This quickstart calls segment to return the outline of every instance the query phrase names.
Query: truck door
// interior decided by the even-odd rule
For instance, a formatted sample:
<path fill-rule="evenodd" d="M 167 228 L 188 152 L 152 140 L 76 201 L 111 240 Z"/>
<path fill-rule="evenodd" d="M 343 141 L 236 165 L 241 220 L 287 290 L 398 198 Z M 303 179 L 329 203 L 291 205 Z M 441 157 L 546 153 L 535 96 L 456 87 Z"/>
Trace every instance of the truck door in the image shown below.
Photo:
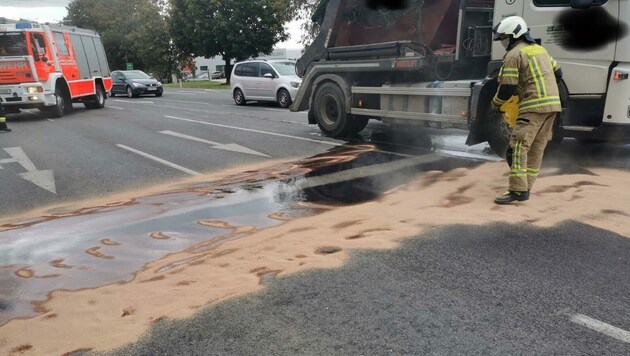
<path fill-rule="evenodd" d="M 68 44 L 68 40 L 65 34 L 61 32 L 53 32 L 56 44 L 57 51 L 62 72 L 66 80 L 70 81 L 77 80 L 81 79 L 80 76 L 76 61 L 74 58 L 74 53 L 71 53 Z"/>
<path fill-rule="evenodd" d="M 571 0 L 533 0 L 525 4 L 523 17 L 527 23 L 534 38 L 541 38 L 541 43 L 558 62 L 563 70 L 564 80 L 571 94 L 597 94 L 606 92 L 609 68 L 615 56 L 615 40 L 596 48 L 575 49 L 567 46 L 566 42 L 569 32 L 559 24 L 559 16 L 565 16 L 569 12 L 579 13 L 592 12 L 597 12 L 609 15 L 616 25 L 619 18 L 619 0 L 594 0 L 593 6 L 587 10 L 571 9 Z M 582 26 L 593 26 L 599 20 L 593 17 L 591 22 L 587 21 Z"/>

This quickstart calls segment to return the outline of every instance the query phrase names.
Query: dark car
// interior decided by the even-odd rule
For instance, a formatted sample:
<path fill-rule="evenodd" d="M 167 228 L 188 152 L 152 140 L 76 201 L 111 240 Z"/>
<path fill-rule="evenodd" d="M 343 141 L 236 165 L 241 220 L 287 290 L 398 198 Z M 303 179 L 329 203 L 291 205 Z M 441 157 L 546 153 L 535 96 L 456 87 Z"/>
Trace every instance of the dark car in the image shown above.
<path fill-rule="evenodd" d="M 163 88 L 162 83 L 139 70 L 125 70 L 121 71 L 113 71 L 111 74 L 113 84 L 110 95 L 113 97 L 118 94 L 122 95 L 126 95 L 129 97 L 136 97 L 140 95 L 149 94 L 159 97 L 163 95 Z"/>

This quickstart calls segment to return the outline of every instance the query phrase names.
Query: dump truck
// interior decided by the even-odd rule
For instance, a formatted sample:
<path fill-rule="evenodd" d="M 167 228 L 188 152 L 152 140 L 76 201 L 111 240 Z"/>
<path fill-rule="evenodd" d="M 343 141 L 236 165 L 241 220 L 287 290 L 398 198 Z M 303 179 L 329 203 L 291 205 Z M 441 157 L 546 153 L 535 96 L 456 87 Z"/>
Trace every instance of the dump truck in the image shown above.
<path fill-rule="evenodd" d="M 560 63 L 564 76 L 559 82 L 562 110 L 555 121 L 554 142 L 558 143 L 565 137 L 573 137 L 581 141 L 626 142 L 630 139 L 630 41 L 626 22 L 630 17 L 630 1 L 619 0 L 406 0 L 403 8 L 393 9 L 372 6 L 364 0 L 323 0 L 314 17 L 321 30 L 298 61 L 295 71 L 304 79 L 291 106 L 292 111 L 308 111 L 308 123 L 317 124 L 324 134 L 337 137 L 361 132 L 371 119 L 399 126 L 410 125 L 468 130 L 467 145 L 487 142 L 495 153 L 504 157 L 511 130 L 501 115 L 491 109 L 490 102 L 498 87 L 497 79 L 505 50 L 499 43 L 492 41 L 492 27 L 504 18 L 515 15 L 521 16 L 528 24 L 531 34 Z"/>
<path fill-rule="evenodd" d="M 95 31 L 57 24 L 41 23 L 25 20 L 13 20 L 0 18 L 0 100 L 8 113 L 18 113 L 23 109 L 37 108 L 47 113 L 51 117 L 58 118 L 72 110 L 72 102 L 81 102 L 89 109 L 99 109 L 104 107 L 107 93 L 111 90 L 112 81 L 108 64 L 101 38 Z"/>

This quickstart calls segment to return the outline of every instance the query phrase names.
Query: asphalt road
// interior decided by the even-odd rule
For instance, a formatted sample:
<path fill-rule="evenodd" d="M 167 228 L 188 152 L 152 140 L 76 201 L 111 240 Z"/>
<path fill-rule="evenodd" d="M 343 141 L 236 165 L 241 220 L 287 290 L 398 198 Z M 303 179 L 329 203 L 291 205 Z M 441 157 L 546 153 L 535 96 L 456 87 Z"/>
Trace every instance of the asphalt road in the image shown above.
<path fill-rule="evenodd" d="M 243 107 L 236 106 L 226 90 L 169 89 L 159 98 L 149 96 L 133 99 L 122 97 L 109 98 L 103 110 L 87 110 L 80 104 L 74 104 L 75 112 L 60 119 L 48 119 L 38 110 L 29 110 L 17 115 L 9 115 L 9 124 L 13 132 L 0 135 L 0 215 L 15 214 L 39 207 L 136 189 L 199 174 L 271 159 L 300 158 L 314 156 L 337 146 L 368 142 L 391 154 L 392 160 L 404 156 L 425 154 L 429 150 L 445 154 L 492 161 L 497 158 L 485 144 L 470 147 L 464 146 L 465 132 L 457 130 L 393 130 L 378 122 L 371 123 L 360 136 L 340 140 L 323 137 L 315 125 L 307 125 L 306 112 L 292 113 L 273 104 L 250 103 Z M 599 166 L 604 165 L 617 168 L 630 166 L 630 146 L 580 145 L 573 141 L 565 144 L 559 153 L 545 157 L 548 162 L 559 161 Z"/>
<path fill-rule="evenodd" d="M 394 251 L 351 251 L 352 259 L 342 269 L 313 271 L 272 281 L 262 292 L 208 307 L 186 321 L 163 320 L 155 324 L 143 340 L 112 353 L 119 355 L 475 355 L 630 355 L 630 331 L 630 308 L 630 239 L 574 222 L 569 222 L 546 230 L 523 225 L 455 226 L 441 228 L 409 240 Z"/>

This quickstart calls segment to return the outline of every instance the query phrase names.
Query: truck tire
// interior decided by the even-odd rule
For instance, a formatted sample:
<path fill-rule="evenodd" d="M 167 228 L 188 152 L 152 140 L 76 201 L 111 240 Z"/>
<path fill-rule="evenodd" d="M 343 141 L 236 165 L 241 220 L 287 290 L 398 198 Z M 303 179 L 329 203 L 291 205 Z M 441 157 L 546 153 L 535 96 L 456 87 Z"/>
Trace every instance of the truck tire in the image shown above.
<path fill-rule="evenodd" d="M 506 159 L 506 152 L 509 145 L 511 130 L 506 122 L 500 113 L 495 112 L 489 104 L 486 112 L 487 122 L 487 134 L 488 142 L 492 150 L 499 156 Z"/>
<path fill-rule="evenodd" d="M 363 130 L 367 125 L 369 120 L 369 117 L 361 116 L 354 116 L 351 121 L 352 121 L 351 129 L 348 132 L 348 134 L 357 134 Z"/>
<path fill-rule="evenodd" d="M 59 118 L 63 117 L 66 112 L 66 103 L 65 96 L 63 92 L 60 88 L 56 88 L 55 92 L 56 104 L 55 106 L 51 106 L 46 108 L 47 113 L 50 118 Z"/>
<path fill-rule="evenodd" d="M 317 123 L 321 131 L 328 136 L 336 137 L 346 135 L 352 126 L 350 114 L 346 113 L 345 97 L 341 89 L 335 83 L 325 83 L 317 88 L 313 105 Z"/>
<path fill-rule="evenodd" d="M 88 109 L 100 109 L 104 107 L 105 105 L 105 91 L 102 86 L 97 84 L 96 87 L 96 92 L 94 96 L 88 101 L 84 102 L 84 106 Z"/>

